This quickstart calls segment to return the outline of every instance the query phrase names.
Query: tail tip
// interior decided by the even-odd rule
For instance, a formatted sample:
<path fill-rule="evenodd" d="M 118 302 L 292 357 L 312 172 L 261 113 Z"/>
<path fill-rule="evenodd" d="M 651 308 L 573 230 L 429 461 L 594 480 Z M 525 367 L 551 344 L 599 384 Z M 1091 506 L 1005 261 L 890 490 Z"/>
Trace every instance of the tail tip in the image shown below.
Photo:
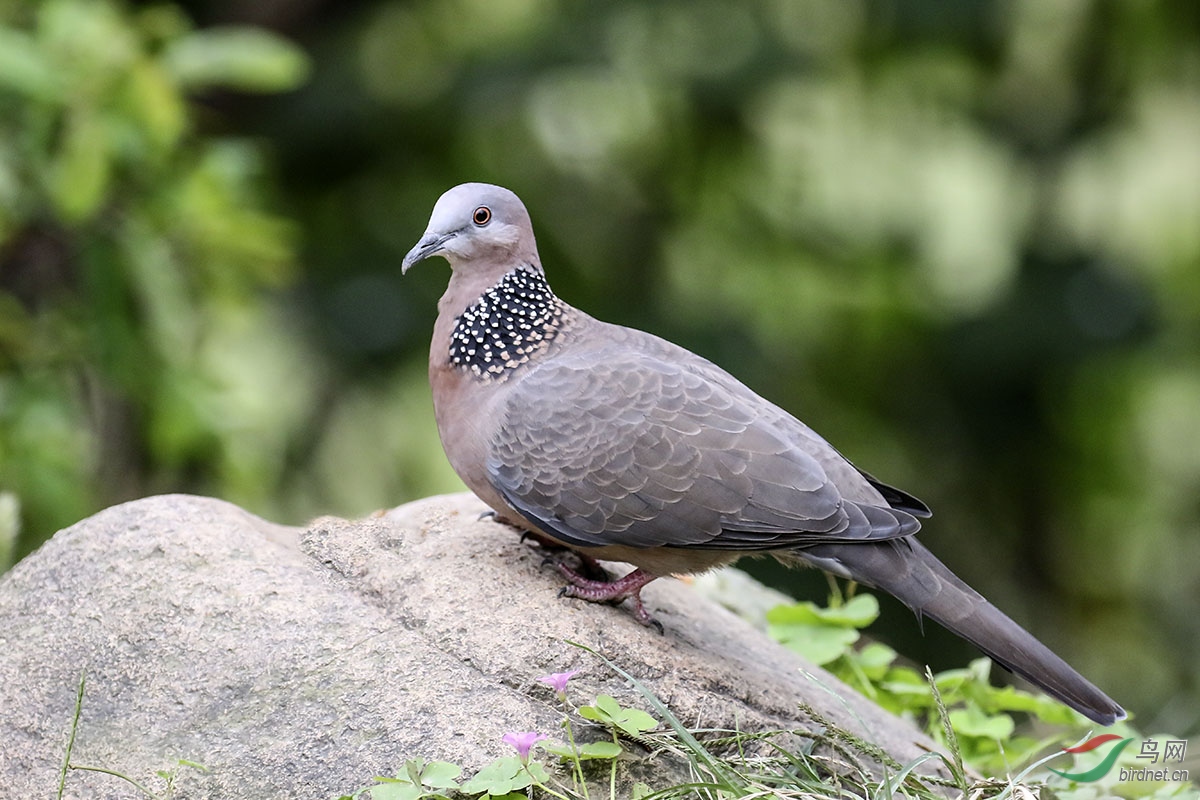
<path fill-rule="evenodd" d="M 1127 718 L 1127 713 L 1122 707 L 1114 702 L 1110 702 L 1112 704 L 1099 708 L 1080 709 L 1082 714 L 1098 724 L 1107 727 L 1112 725 Z"/>

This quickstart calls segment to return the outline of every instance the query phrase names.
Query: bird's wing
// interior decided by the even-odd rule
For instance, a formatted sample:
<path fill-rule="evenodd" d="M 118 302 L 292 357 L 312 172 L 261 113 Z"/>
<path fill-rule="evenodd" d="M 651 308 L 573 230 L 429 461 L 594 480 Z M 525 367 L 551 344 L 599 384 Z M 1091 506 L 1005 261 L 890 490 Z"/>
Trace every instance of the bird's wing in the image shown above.
<path fill-rule="evenodd" d="M 676 547 L 751 551 L 800 547 L 823 542 L 881 540 L 914 534 L 920 524 L 906 510 L 847 500 L 817 458 L 795 444 L 802 424 L 736 382 L 707 374 L 709 363 L 689 353 L 683 360 L 633 348 L 618 348 L 619 353 L 585 352 L 550 359 L 533 370 L 510 392 L 491 440 L 487 468 L 492 484 L 513 507 L 566 544 L 578 546 Z"/>

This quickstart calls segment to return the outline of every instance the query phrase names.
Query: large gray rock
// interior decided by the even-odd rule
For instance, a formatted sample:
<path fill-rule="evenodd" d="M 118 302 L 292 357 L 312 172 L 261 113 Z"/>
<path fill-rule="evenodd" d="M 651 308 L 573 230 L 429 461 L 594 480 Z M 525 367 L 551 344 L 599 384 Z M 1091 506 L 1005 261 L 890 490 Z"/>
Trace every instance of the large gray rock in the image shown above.
<path fill-rule="evenodd" d="M 624 610 L 556 597 L 561 581 L 536 550 L 503 525 L 477 518 L 484 507 L 469 494 L 418 501 L 365 521 L 321 518 L 305 529 L 274 525 L 220 500 L 183 496 L 156 497 L 113 507 L 62 532 L 0 579 L 0 783 L 5 797 L 53 797 L 57 788 L 81 673 L 87 678 L 71 762 L 118 771 L 160 791 L 164 784 L 154 774 L 186 759 L 206 765 L 208 772 L 180 770 L 174 789 L 177 798 L 324 798 L 351 791 L 417 757 L 454 761 L 470 771 L 512 752 L 500 739 L 508 731 L 560 732 L 561 710 L 537 675 L 580 668 L 569 690 L 578 704 L 606 691 L 629 705 L 646 706 L 606 665 L 567 641 L 595 647 L 652 688 L 690 727 L 820 730 L 797 704 L 806 702 L 834 723 L 880 745 L 903 764 L 930 745 L 920 734 L 782 648 L 723 608 L 675 580 L 657 581 L 644 594 L 666 634 L 642 627 Z M 130 785 L 106 773 L 69 770 L 64 798 L 133 797 Z M 677 762 L 662 757 L 647 763 L 628 760 L 621 771 L 661 787 L 684 779 Z"/>

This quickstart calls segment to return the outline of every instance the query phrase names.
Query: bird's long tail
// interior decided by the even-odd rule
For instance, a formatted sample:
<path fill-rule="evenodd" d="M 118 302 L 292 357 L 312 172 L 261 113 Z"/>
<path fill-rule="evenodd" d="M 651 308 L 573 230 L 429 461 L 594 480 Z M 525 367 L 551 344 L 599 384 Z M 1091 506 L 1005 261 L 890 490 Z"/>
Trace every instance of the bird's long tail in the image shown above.
<path fill-rule="evenodd" d="M 1053 652 L 955 575 L 913 537 L 883 542 L 821 545 L 805 549 L 797 554 L 811 563 L 890 593 L 920 615 L 928 616 L 977 647 L 998 663 L 1027 679 L 1066 704 L 1101 725 L 1110 725 L 1126 716 L 1122 708 Z"/>

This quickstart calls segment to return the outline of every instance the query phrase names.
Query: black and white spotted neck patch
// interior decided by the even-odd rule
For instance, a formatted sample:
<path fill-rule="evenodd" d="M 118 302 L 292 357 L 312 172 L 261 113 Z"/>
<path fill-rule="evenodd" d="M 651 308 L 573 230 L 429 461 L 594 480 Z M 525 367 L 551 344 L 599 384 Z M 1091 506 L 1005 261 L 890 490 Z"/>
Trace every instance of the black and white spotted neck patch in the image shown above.
<path fill-rule="evenodd" d="M 550 343 L 558 332 L 566 306 L 552 291 L 540 270 L 522 267 L 509 272 L 494 286 L 486 292 L 459 317 L 451 336 L 448 359 L 453 366 L 469 370 L 478 377 L 486 379 L 503 379 Z"/>

